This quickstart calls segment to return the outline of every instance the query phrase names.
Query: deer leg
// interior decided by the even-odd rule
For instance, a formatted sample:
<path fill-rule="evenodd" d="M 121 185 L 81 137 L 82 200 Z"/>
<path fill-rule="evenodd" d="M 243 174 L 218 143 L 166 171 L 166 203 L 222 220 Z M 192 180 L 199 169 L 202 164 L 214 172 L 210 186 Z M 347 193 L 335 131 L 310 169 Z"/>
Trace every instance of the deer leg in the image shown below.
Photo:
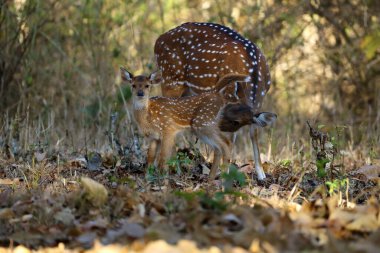
<path fill-rule="evenodd" d="M 148 166 L 150 165 L 154 165 L 160 146 L 160 141 L 154 139 L 150 141 L 147 154 L 147 162 Z"/>
<path fill-rule="evenodd" d="M 217 171 L 220 165 L 220 161 L 222 157 L 222 152 L 219 147 L 213 147 L 214 151 L 214 156 L 212 165 L 210 170 L 209 179 L 210 181 L 215 179 Z"/>
<path fill-rule="evenodd" d="M 232 135 L 231 142 L 232 140 L 232 145 L 230 145 L 231 155 L 230 157 L 234 159 L 233 162 L 236 162 L 236 157 L 235 153 L 236 149 L 234 148 L 235 146 L 236 141 L 237 137 L 237 133 L 235 131 Z"/>
<path fill-rule="evenodd" d="M 151 140 L 149 144 L 147 155 L 147 161 L 148 165 L 150 165 L 154 163 L 156 149 L 157 147 L 155 140 Z"/>
<path fill-rule="evenodd" d="M 216 175 L 217 170 L 220 165 L 220 161 L 222 157 L 223 159 L 223 164 L 224 164 L 228 165 L 230 161 L 231 156 L 230 155 L 231 151 L 229 138 L 221 133 L 217 133 L 219 134 L 214 134 L 212 135 L 214 142 L 214 146 L 213 144 L 214 150 L 214 159 L 212 167 L 210 173 L 210 180 L 214 179 Z"/>
<path fill-rule="evenodd" d="M 255 169 L 259 180 L 264 180 L 266 177 L 262 166 L 258 144 L 258 130 L 255 126 L 251 126 L 250 129 L 250 135 L 252 143 L 254 157 L 255 163 Z"/>
<path fill-rule="evenodd" d="M 223 151 L 220 144 L 220 139 L 213 128 L 208 128 L 206 127 L 201 129 L 195 130 L 196 135 L 206 144 L 210 146 L 213 150 L 214 154 L 212 165 L 210 170 L 209 179 L 210 181 L 214 179 L 215 179 L 218 168 L 220 164 L 220 161 L 222 157 L 223 153 Z"/>
<path fill-rule="evenodd" d="M 168 159 L 171 155 L 175 142 L 175 134 L 171 133 L 165 133 L 167 134 L 163 134 L 161 143 L 159 159 L 158 164 L 158 168 L 161 170 L 167 171 L 168 170 L 167 161 Z"/>
<path fill-rule="evenodd" d="M 154 165 L 157 167 L 158 165 L 158 161 L 159 155 L 161 151 L 162 142 L 159 138 L 159 140 L 157 140 L 157 143 L 155 155 Z"/>
<path fill-rule="evenodd" d="M 231 147 L 231 136 L 225 136 L 221 133 L 219 134 L 220 138 L 219 146 L 221 147 L 223 156 L 223 164 L 229 164 L 231 161 L 232 148 Z"/>

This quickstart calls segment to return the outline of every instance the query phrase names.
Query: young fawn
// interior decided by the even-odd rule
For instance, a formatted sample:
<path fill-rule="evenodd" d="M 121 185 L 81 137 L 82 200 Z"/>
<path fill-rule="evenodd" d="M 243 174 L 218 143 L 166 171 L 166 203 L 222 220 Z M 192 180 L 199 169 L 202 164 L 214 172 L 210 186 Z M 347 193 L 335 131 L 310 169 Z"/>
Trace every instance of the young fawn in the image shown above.
<path fill-rule="evenodd" d="M 210 179 L 214 179 L 222 157 L 226 164 L 230 159 L 230 142 L 228 137 L 220 129 L 219 124 L 227 125 L 231 122 L 237 122 L 241 126 L 266 120 L 265 124 L 269 124 L 275 120 L 275 114 L 267 113 L 262 113 L 255 116 L 251 113 L 251 119 L 243 123 L 237 119 L 233 120 L 228 119 L 223 121 L 223 109 L 230 102 L 235 102 L 234 98 L 224 93 L 225 89 L 237 86 L 236 82 L 242 82 L 247 81 L 248 76 L 239 74 L 229 74 L 224 76 L 216 83 L 216 90 L 193 96 L 177 98 L 157 97 L 149 97 L 151 85 L 159 83 L 161 79 L 159 71 L 148 76 L 134 76 L 125 69 L 121 67 L 121 75 L 123 80 L 131 83 L 132 89 L 133 111 L 136 120 L 140 131 L 148 141 L 149 145 L 147 159 L 148 164 L 153 164 L 158 157 L 158 167 L 161 169 L 166 168 L 166 161 L 170 157 L 174 144 L 176 135 L 186 129 L 191 129 L 202 141 L 211 146 L 214 152 L 214 157 L 210 173 Z M 246 105 L 239 105 L 241 109 Z M 261 115 L 267 115 L 265 118 Z M 239 111 L 236 106 L 235 110 Z"/>

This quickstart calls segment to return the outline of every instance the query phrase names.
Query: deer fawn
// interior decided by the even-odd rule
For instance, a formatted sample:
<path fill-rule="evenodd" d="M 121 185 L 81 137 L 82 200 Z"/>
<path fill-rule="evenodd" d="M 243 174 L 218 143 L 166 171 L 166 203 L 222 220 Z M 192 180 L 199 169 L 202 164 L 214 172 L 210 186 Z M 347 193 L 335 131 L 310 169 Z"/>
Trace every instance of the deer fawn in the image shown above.
<path fill-rule="evenodd" d="M 162 95 L 166 97 L 180 97 L 189 93 L 201 94 L 209 91 L 215 88 L 220 77 L 230 73 L 241 73 L 251 76 L 251 81 L 241 84 L 241 88 L 236 92 L 232 89 L 226 90 L 226 94 L 232 97 L 236 93 L 240 103 L 249 106 L 248 115 L 259 112 L 264 98 L 269 89 L 271 83 L 269 69 L 264 56 L 257 46 L 231 29 L 218 24 L 208 23 L 185 23 L 161 35 L 156 41 L 154 50 L 157 64 L 162 73 L 163 82 L 162 87 Z M 257 139 L 258 132 L 257 130 L 258 124 L 250 124 L 250 134 L 255 162 L 255 168 L 258 175 L 258 179 L 262 181 L 266 177 L 262 167 Z M 233 113 L 226 112 L 223 124 L 229 126 L 222 131 L 231 131 L 237 127 L 238 128 L 240 123 L 231 129 L 231 122 L 236 122 Z M 240 109 L 242 105 L 230 105 L 228 109 L 232 112 Z"/>
<path fill-rule="evenodd" d="M 155 97 L 149 97 L 150 89 L 151 85 L 160 82 L 159 72 L 154 73 L 149 76 L 137 76 L 135 77 L 124 68 L 121 68 L 122 79 L 132 84 L 133 112 L 141 133 L 146 137 L 149 143 L 147 162 L 152 165 L 158 156 L 158 166 L 160 169 L 164 168 L 173 148 L 176 135 L 186 129 L 190 129 L 203 141 L 212 147 L 214 153 L 214 157 L 210 173 L 210 179 L 214 179 L 222 157 L 225 164 L 230 160 L 230 141 L 218 127 L 221 121 L 223 108 L 230 102 L 234 102 L 232 97 L 226 96 L 225 91 L 230 83 L 236 86 L 235 82 L 248 80 L 250 76 L 235 74 L 229 74 L 221 78 L 217 83 L 215 87 L 215 91 L 206 92 L 199 95 L 179 98 Z M 262 113 L 255 116 L 251 113 L 251 119 L 237 123 L 241 125 L 259 122 L 263 125 L 270 123 L 275 119 L 276 115 L 268 113 Z M 225 121 L 223 125 L 229 125 Z"/>

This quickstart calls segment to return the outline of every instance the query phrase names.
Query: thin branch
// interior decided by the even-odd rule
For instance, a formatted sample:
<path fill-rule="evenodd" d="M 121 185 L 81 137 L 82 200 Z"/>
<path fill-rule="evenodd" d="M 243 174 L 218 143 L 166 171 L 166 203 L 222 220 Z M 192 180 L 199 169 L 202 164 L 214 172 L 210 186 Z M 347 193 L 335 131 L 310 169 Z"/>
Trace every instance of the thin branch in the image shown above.
<path fill-rule="evenodd" d="M 309 22 L 302 28 L 301 28 L 300 32 L 296 34 L 297 35 L 291 38 L 290 38 L 288 43 L 283 43 L 278 46 L 274 51 L 275 52 L 273 56 L 271 57 L 270 66 L 274 66 L 277 61 L 287 52 L 287 50 L 291 49 L 293 45 L 297 42 L 302 35 L 306 28 L 309 26 L 310 22 Z"/>
<path fill-rule="evenodd" d="M 336 30 L 341 34 L 348 44 L 352 45 L 352 42 L 350 38 L 343 27 L 338 23 L 330 13 L 326 10 L 322 10 L 317 8 L 310 3 L 312 2 L 309 2 L 309 6 L 313 13 L 314 13 L 324 18 L 335 27 Z"/>

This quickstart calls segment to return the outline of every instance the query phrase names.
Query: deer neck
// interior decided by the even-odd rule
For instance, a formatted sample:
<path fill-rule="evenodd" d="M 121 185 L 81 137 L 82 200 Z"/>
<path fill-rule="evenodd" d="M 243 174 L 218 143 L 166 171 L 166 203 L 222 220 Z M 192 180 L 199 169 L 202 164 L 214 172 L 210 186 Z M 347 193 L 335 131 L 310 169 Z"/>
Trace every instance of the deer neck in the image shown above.
<path fill-rule="evenodd" d="M 140 127 L 144 126 L 146 123 L 148 115 L 149 99 L 149 98 L 140 99 L 136 98 L 133 98 L 133 112 L 139 126 Z"/>
<path fill-rule="evenodd" d="M 133 109 L 136 111 L 140 111 L 147 110 L 149 103 L 149 98 L 137 99 L 139 98 L 134 98 L 133 101 Z"/>
<path fill-rule="evenodd" d="M 140 99 L 134 98 L 133 101 L 133 111 L 134 117 L 137 123 L 138 127 L 140 133 L 146 136 L 149 136 L 155 133 L 154 129 L 150 123 L 149 106 L 149 98 Z"/>

